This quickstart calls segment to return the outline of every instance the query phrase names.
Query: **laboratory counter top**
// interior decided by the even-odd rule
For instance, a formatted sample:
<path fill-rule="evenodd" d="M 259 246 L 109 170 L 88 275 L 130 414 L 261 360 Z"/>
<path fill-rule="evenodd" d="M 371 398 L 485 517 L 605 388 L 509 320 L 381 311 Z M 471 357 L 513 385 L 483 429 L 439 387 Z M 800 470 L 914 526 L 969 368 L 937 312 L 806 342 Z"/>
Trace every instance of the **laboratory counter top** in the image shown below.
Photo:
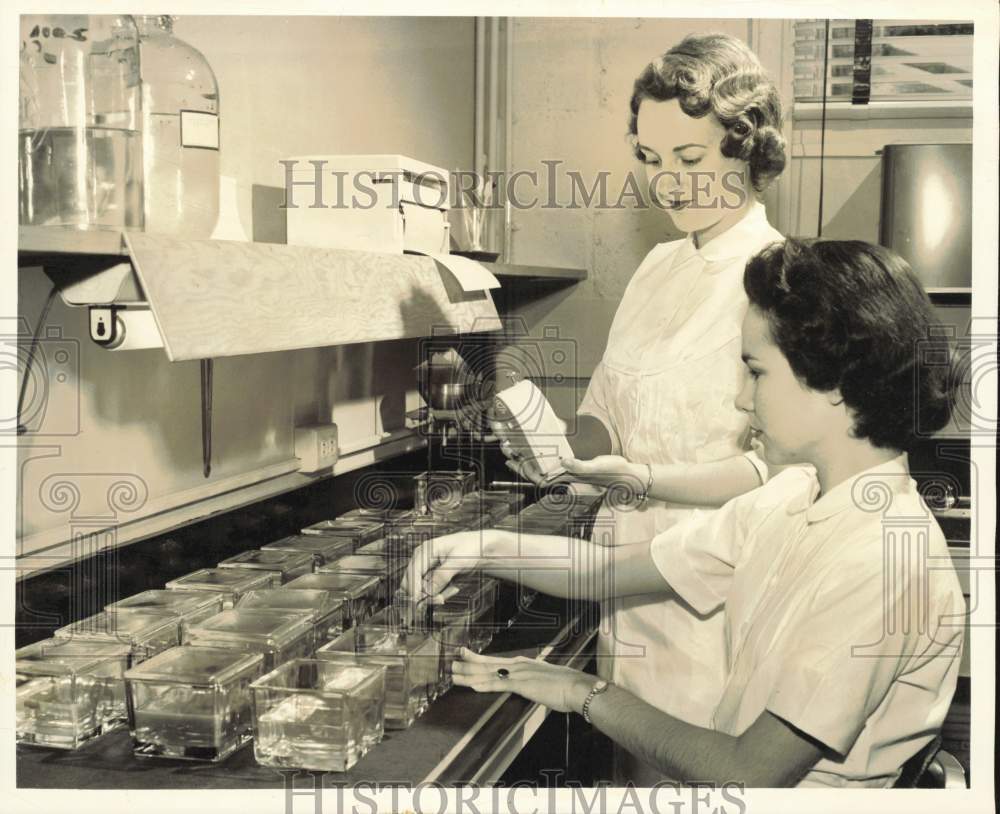
<path fill-rule="evenodd" d="M 505 693 L 480 694 L 458 686 L 441 695 L 408 730 L 391 731 L 348 772 L 317 774 L 325 788 L 364 782 L 380 784 L 434 782 L 446 785 L 464 783 L 488 784 L 497 781 L 542 722 L 548 710 L 521 697 Z M 251 743 L 218 764 L 133 756 L 128 729 L 109 733 L 72 752 L 24 746 L 17 747 L 17 786 L 24 788 L 77 789 L 230 789 L 281 788 L 295 770 L 280 771 L 256 764 Z M 581 668 L 590 660 L 598 616 L 595 606 L 539 595 L 526 607 L 522 607 L 512 625 L 497 632 L 486 652 L 544 657 L 551 662 Z M 299 777 L 294 783 L 310 782 Z"/>

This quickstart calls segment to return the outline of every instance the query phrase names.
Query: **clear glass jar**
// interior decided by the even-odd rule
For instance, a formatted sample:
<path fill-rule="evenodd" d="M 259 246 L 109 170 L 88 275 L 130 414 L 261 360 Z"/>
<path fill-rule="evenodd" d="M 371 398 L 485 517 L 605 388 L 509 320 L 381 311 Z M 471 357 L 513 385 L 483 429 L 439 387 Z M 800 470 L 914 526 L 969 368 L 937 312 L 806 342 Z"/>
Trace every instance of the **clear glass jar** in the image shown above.
<path fill-rule="evenodd" d="M 172 615 L 165 616 L 161 613 L 136 610 L 131 612 L 119 613 L 106 610 L 57 629 L 52 636 L 56 638 L 78 641 L 127 643 L 132 649 L 131 663 L 135 665 L 159 653 L 180 643 L 180 618 Z"/>
<path fill-rule="evenodd" d="M 141 102 L 138 33 L 132 17 L 125 15 L 21 15 L 20 76 L 18 149 L 19 221 L 20 225 L 47 226 L 141 228 L 142 222 Z"/>
<path fill-rule="evenodd" d="M 223 610 L 232 609 L 242 594 L 250 590 L 272 587 L 275 578 L 272 571 L 256 571 L 249 569 L 215 568 L 213 569 L 202 569 L 167 582 L 165 586 L 167 590 L 219 592 L 223 595 Z"/>
<path fill-rule="evenodd" d="M 287 549 L 281 550 L 273 550 L 251 549 L 225 559 L 217 564 L 218 569 L 243 569 L 255 571 L 269 571 L 272 576 L 272 583 L 270 587 L 277 588 L 283 583 L 314 571 L 314 558 L 312 553 Z"/>
<path fill-rule="evenodd" d="M 252 709 L 251 682 L 262 675 L 264 657 L 259 653 L 249 653 L 223 648 L 181 646 L 168 650 L 125 673 L 130 724 L 134 754 L 141 755 L 218 762 L 251 741 L 252 736 Z"/>
<path fill-rule="evenodd" d="M 312 555 L 317 568 L 342 556 L 353 552 L 354 546 L 352 539 L 299 534 L 286 537 L 260 547 L 262 551 L 286 551 L 307 552 Z"/>
<path fill-rule="evenodd" d="M 301 529 L 303 535 L 337 537 L 352 540 L 355 548 L 378 539 L 383 536 L 385 529 L 385 522 L 367 519 L 347 520 L 341 518 L 337 518 L 333 520 L 324 520 Z"/>
<path fill-rule="evenodd" d="M 196 647 L 231 648 L 243 652 L 263 653 L 263 670 L 269 671 L 279 664 L 294 658 L 311 657 L 314 640 L 314 623 L 311 612 L 305 611 L 246 608 L 235 608 L 218 614 L 190 627 L 187 646 Z"/>
<path fill-rule="evenodd" d="M 384 716 L 386 729 L 406 729 L 425 711 L 438 691 L 440 679 L 441 649 L 438 640 L 427 631 L 406 629 L 399 625 L 388 624 L 384 615 L 377 615 L 315 651 L 317 659 L 343 664 L 376 665 L 386 667 Z"/>
<path fill-rule="evenodd" d="M 242 596 L 237 604 L 236 610 L 251 609 L 268 609 L 301 611 L 310 615 L 314 624 L 313 641 L 310 647 L 311 651 L 340 635 L 343 631 L 344 601 L 328 591 L 316 589 L 287 590 L 286 588 L 276 588 L 250 591 Z"/>
<path fill-rule="evenodd" d="M 15 654 L 16 678 L 16 738 L 18 742 L 64 749 L 75 749 L 92 738 L 122 726 L 127 720 L 123 675 L 129 665 L 131 650 L 129 645 L 105 640 L 81 641 L 52 638 L 18 649 Z"/>
<path fill-rule="evenodd" d="M 210 237 L 218 220 L 220 147 L 219 136 L 219 92 L 214 73 L 203 54 L 173 35 L 173 18 L 167 15 L 136 16 L 139 35 L 143 113 L 143 160 L 145 180 L 143 203 L 146 232 L 197 239 Z"/>
<path fill-rule="evenodd" d="M 199 591 L 178 591 L 162 589 L 153 589 L 128 597 L 106 606 L 105 611 L 120 614 L 134 612 L 159 613 L 165 616 L 175 616 L 179 618 L 181 643 L 185 641 L 186 627 L 221 612 L 224 603 L 222 594 Z"/>
<path fill-rule="evenodd" d="M 315 573 L 296 578 L 282 587 L 282 590 L 325 590 L 342 602 L 343 619 L 342 624 L 344 630 L 348 629 L 371 616 L 387 602 L 385 581 L 374 575 L 343 572 L 341 573 Z"/>
<path fill-rule="evenodd" d="M 347 771 L 370 749 L 383 739 L 385 669 L 381 666 L 345 664 L 319 660 L 294 660 L 280 666 L 251 685 L 254 698 L 254 753 L 258 764 L 279 768 L 296 768 L 323 771 Z"/>

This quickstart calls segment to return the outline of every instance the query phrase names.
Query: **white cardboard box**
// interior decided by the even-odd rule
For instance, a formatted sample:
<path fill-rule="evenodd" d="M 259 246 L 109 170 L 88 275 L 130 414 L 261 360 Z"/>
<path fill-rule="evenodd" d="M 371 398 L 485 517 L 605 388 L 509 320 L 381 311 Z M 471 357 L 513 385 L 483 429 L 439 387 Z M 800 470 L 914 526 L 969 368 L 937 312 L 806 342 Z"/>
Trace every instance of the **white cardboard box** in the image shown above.
<path fill-rule="evenodd" d="M 400 155 L 327 155 L 323 156 L 301 156 L 285 160 L 287 244 L 395 253 L 412 252 L 445 254 L 449 252 L 449 174 L 446 170 Z"/>

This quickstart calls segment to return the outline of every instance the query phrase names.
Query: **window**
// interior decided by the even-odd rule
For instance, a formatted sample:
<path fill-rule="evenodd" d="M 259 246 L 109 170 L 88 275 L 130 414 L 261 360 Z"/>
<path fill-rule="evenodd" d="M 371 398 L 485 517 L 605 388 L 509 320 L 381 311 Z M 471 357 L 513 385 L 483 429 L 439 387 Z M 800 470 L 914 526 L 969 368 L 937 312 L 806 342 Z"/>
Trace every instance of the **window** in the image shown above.
<path fill-rule="evenodd" d="M 875 101 L 907 101 L 972 100 L 973 23 L 969 22 L 945 21 L 873 20 L 871 31 L 870 91 L 862 87 L 862 97 Z M 856 26 L 854 20 L 831 20 L 827 74 L 827 100 L 833 102 L 851 102 L 859 86 L 865 83 L 863 58 L 867 38 L 864 29 Z M 822 100 L 824 53 L 825 21 L 811 19 L 794 21 L 794 94 L 796 102 L 817 102 Z M 857 53 L 862 73 L 855 72 L 856 34 L 862 50 Z"/>

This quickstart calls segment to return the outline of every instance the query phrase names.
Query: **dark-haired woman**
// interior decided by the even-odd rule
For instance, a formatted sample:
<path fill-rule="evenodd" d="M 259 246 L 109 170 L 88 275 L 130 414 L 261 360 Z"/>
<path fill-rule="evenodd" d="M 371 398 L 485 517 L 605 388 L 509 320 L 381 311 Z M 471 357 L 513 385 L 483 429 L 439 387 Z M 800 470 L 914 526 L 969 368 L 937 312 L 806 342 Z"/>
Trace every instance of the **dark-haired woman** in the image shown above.
<path fill-rule="evenodd" d="M 730 501 L 715 513 L 690 518 L 644 543 L 615 547 L 493 530 L 438 538 L 417 551 L 406 580 L 433 595 L 441 591 L 458 569 L 517 576 L 537 591 L 595 599 L 648 593 L 676 598 L 704 616 L 721 611 L 725 624 L 725 686 L 708 725 L 694 726 L 647 703 L 642 695 L 577 671 L 530 659 L 502 659 L 466 654 L 454 666 L 455 683 L 483 691 L 513 691 L 560 711 L 579 712 L 632 754 L 681 783 L 741 783 L 751 786 L 887 787 L 893 784 L 905 762 L 931 741 L 940 728 L 956 685 L 966 608 L 943 535 L 909 475 L 906 453 L 921 434 L 946 425 L 951 405 L 948 348 L 925 292 L 905 262 L 884 248 L 854 241 L 789 242 L 767 248 L 747 264 L 744 287 L 751 304 L 742 325 L 742 355 L 751 374 L 735 402 L 760 436 L 763 456 L 772 465 L 793 464 L 758 489 Z M 668 669 L 659 680 L 676 681 Z"/>
<path fill-rule="evenodd" d="M 748 420 L 733 405 L 745 375 L 740 356 L 740 325 L 748 304 L 740 281 L 748 257 L 782 236 L 770 225 L 757 195 L 782 171 L 785 162 L 780 95 L 749 47 L 727 34 L 690 35 L 646 67 L 634 84 L 629 125 L 634 151 L 645 168 L 652 199 L 688 237 L 654 246 L 633 276 L 616 313 L 605 350 L 580 407 L 575 436 L 570 440 L 577 458 L 567 468 L 579 479 L 604 484 L 626 477 L 635 498 L 624 505 L 607 502 L 596 524 L 595 540 L 606 545 L 626 545 L 649 540 L 699 511 L 710 511 L 731 498 L 757 487 L 767 478 L 766 466 L 748 450 Z M 701 614 L 677 598 L 633 596 L 605 606 L 598 647 L 600 673 L 660 709 L 695 725 L 706 725 L 721 693 L 724 670 L 722 614 Z M 662 779 L 622 752 L 616 754 L 615 780 L 649 785 Z"/>

